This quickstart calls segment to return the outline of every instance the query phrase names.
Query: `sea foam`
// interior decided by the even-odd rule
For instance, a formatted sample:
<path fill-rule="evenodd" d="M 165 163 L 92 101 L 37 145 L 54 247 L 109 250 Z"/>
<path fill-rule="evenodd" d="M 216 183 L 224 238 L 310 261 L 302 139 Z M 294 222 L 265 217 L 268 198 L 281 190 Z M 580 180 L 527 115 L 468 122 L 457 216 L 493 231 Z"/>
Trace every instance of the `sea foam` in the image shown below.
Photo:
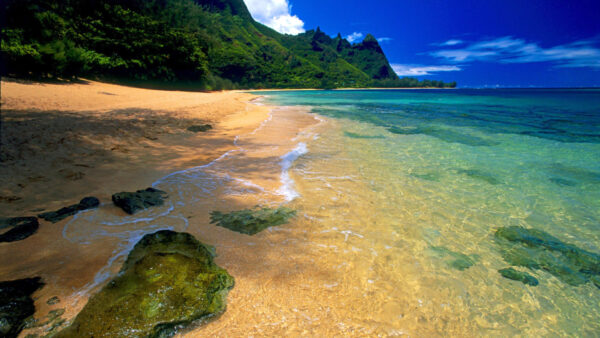
<path fill-rule="evenodd" d="M 286 201 L 291 201 L 300 195 L 298 193 L 294 188 L 294 182 L 291 178 L 289 174 L 289 170 L 295 160 L 304 154 L 306 154 L 308 151 L 307 147 L 305 143 L 301 142 L 291 151 L 281 157 L 282 161 L 281 160 L 280 164 L 282 168 L 281 177 L 281 182 L 282 184 L 280 188 L 277 192 L 285 197 Z"/>

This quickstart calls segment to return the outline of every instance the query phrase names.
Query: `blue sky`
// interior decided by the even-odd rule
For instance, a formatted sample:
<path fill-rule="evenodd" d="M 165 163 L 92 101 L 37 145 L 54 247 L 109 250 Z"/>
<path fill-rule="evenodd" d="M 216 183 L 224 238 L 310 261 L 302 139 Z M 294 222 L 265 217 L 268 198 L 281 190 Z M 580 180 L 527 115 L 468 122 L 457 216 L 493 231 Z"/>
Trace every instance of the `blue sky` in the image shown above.
<path fill-rule="evenodd" d="M 457 81 L 461 87 L 514 87 L 543 86 L 554 87 L 585 86 L 600 86 L 600 0 L 503 0 L 454 1 L 440 0 L 381 0 L 371 1 L 345 0 L 245 0 L 254 18 L 283 33 L 294 34 L 320 26 L 323 31 L 333 36 L 339 33 L 358 43 L 368 32 L 378 38 L 390 62 L 399 75 L 438 80 Z"/>

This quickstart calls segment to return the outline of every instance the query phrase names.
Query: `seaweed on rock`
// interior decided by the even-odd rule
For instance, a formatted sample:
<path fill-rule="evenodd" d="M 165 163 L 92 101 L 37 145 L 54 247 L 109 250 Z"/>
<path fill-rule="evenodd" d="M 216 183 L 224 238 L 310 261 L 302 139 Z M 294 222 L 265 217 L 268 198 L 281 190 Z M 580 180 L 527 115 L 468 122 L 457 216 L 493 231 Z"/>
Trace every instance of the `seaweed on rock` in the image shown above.
<path fill-rule="evenodd" d="M 34 278 L 30 278 L 18 280 L 0 282 L 0 337 L 17 337 L 25 325 L 25 320 L 33 315 L 35 311 L 34 300 L 30 297 L 33 293 L 44 285 L 39 276 Z"/>
<path fill-rule="evenodd" d="M 234 279 L 225 270 L 213 263 L 214 249 L 199 242 L 190 234 L 163 230 L 143 237 L 130 253 L 119 274 L 98 293 L 91 297 L 87 304 L 74 320 L 71 326 L 59 333 L 59 337 L 90 337 L 95 336 L 126 337 L 166 337 L 174 335 L 178 329 L 185 327 L 196 321 L 206 320 L 223 312 L 226 306 L 226 296 L 234 284 Z"/>
<path fill-rule="evenodd" d="M 567 284 L 575 286 L 590 282 L 599 287 L 597 281 L 600 276 L 600 255 L 581 249 L 574 245 L 566 243 L 541 230 L 524 228 L 519 226 L 501 227 L 496 231 L 495 236 L 500 246 L 502 255 L 507 262 L 515 266 L 523 266 L 534 270 L 538 269 L 545 270 Z"/>
<path fill-rule="evenodd" d="M 225 213 L 218 211 L 211 212 L 211 223 L 244 234 L 253 235 L 269 227 L 285 224 L 291 217 L 295 216 L 295 211 L 285 207 L 280 207 L 276 209 L 267 208 L 247 209 Z"/>

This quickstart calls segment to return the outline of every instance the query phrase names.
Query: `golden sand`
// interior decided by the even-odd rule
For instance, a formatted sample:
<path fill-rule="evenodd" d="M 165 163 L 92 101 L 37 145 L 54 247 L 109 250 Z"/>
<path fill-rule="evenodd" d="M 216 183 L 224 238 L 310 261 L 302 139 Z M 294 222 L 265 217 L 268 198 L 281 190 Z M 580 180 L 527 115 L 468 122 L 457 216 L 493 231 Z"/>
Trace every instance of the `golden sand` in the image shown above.
<path fill-rule="evenodd" d="M 279 193 L 281 170 L 279 162 L 305 136 L 303 132 L 318 122 L 314 117 L 301 110 L 283 110 L 271 113 L 268 107 L 249 104 L 256 96 L 238 92 L 201 93 L 140 89 L 89 81 L 84 84 L 45 84 L 2 81 L 2 166 L 0 170 L 0 215 L 9 217 L 34 215 L 42 210 L 49 211 L 78 202 L 83 196 L 97 196 L 102 204 L 93 220 L 76 220 L 78 239 L 73 239 L 73 216 L 55 224 L 40 220 L 40 227 L 37 233 L 22 241 L 0 244 L 0 276 L 5 280 L 41 276 L 47 285 L 34 295 L 36 302 L 36 318 L 43 318 L 51 309 L 66 308 L 65 319 L 72 319 L 85 304 L 86 299 L 117 273 L 126 255 L 124 248 L 131 245 L 127 236 L 110 236 L 96 235 L 105 230 L 97 223 L 111 217 L 121 217 L 126 215 L 109 201 L 112 193 L 146 188 L 161 177 L 180 170 L 207 164 L 229 151 L 232 155 L 223 159 L 219 168 L 214 168 L 213 175 L 223 174 L 262 189 L 259 194 L 228 194 L 222 189 L 209 196 L 202 196 L 201 191 L 193 191 L 193 196 L 200 196 L 200 203 L 178 208 L 177 213 L 189 219 L 189 227 L 185 229 L 203 242 L 216 246 L 221 265 L 232 270 L 238 286 L 230 298 L 254 294 L 246 288 L 257 276 L 242 275 L 243 271 L 253 270 L 261 256 L 263 244 L 253 255 L 242 254 L 254 239 L 208 224 L 208 215 L 211 210 L 231 210 L 284 201 Z M 209 123 L 215 128 L 207 133 L 194 134 L 186 130 L 189 125 Z M 124 234 L 147 231 L 142 223 L 118 228 Z M 45 301 L 57 295 L 62 302 L 49 306 Z"/>

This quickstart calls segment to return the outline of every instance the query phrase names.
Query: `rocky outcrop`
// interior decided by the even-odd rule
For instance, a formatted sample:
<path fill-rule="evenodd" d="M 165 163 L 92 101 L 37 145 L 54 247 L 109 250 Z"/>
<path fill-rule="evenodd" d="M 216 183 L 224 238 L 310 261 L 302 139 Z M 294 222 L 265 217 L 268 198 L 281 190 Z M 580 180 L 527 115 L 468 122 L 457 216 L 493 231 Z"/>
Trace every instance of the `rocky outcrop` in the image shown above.
<path fill-rule="evenodd" d="M 35 311 L 34 300 L 30 297 L 33 293 L 44 285 L 39 277 L 8 281 L 0 282 L 0 337 L 17 337 L 25 325 L 25 320 L 33 315 Z"/>
<path fill-rule="evenodd" d="M 154 206 L 158 206 L 162 205 L 167 197 L 167 193 L 163 191 L 153 188 L 147 188 L 147 189 L 134 192 L 122 192 L 112 195 L 112 200 L 115 205 L 123 209 L 127 214 L 133 214 L 141 210 Z"/>
<path fill-rule="evenodd" d="M 129 255 L 118 276 L 111 281 L 97 294 L 91 297 L 87 304 L 74 320 L 71 326 L 59 333 L 59 337 L 169 337 L 192 322 L 212 318 L 225 310 L 227 294 L 234 284 L 234 278 L 213 262 L 214 249 L 201 243 L 189 234 L 170 231 L 160 231 L 145 236 L 139 241 Z"/>
<path fill-rule="evenodd" d="M 53 212 L 48 212 L 40 214 L 37 216 L 43 219 L 50 222 L 55 223 L 75 214 L 80 211 L 98 207 L 100 203 L 96 197 L 85 197 L 77 204 L 65 207 Z"/>
<path fill-rule="evenodd" d="M 248 209 L 230 212 L 231 213 L 223 213 L 219 211 L 215 211 L 211 212 L 211 223 L 244 234 L 253 235 L 269 227 L 287 223 L 288 219 L 295 215 L 295 211 L 285 207 L 281 207 L 276 209 L 265 208 L 257 209 Z"/>
<path fill-rule="evenodd" d="M 36 217 L 17 217 L 13 218 L 0 219 L 0 229 L 2 229 L 10 227 L 11 229 L 1 234 L 0 235 L 0 242 L 12 242 L 22 240 L 32 235 L 37 231 L 39 227 L 39 223 Z"/>

